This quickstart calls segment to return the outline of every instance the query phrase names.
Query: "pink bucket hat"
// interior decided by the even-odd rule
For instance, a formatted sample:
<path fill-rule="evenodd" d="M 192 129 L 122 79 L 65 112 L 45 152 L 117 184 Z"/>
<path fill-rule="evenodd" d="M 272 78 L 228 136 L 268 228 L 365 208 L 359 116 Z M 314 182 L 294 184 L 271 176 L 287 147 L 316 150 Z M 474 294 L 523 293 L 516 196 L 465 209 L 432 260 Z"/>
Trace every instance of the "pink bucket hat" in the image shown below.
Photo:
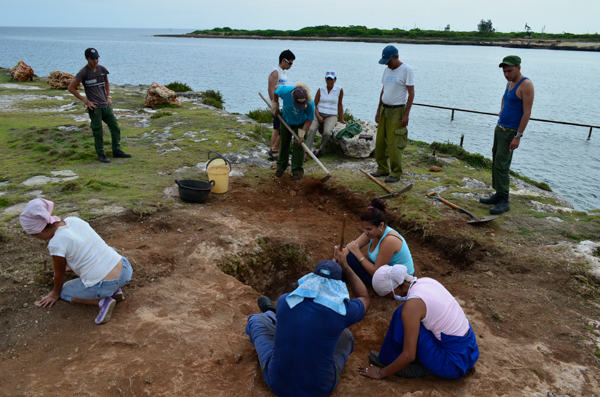
<path fill-rule="evenodd" d="M 37 234 L 43 231 L 47 224 L 51 224 L 60 221 L 60 217 L 51 215 L 54 207 L 54 203 L 44 199 L 37 198 L 29 202 L 19 217 L 22 228 L 29 234 Z"/>

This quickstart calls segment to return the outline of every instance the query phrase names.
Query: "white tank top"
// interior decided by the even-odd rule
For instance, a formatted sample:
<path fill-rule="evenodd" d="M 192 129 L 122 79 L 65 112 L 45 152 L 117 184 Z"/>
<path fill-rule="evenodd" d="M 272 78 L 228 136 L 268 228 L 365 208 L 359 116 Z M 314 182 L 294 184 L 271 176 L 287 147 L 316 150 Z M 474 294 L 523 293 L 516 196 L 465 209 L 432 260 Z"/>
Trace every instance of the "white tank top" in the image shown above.
<path fill-rule="evenodd" d="M 286 71 L 277 65 L 269 72 L 269 77 L 275 70 L 278 74 L 278 80 L 276 85 L 287 85 L 288 80 L 287 78 Z M 281 108 L 283 107 L 283 102 L 282 98 L 279 98 L 280 109 Z"/>
<path fill-rule="evenodd" d="M 408 299 L 419 298 L 426 304 L 426 315 L 422 322 L 425 328 L 429 330 L 435 335 L 438 340 L 441 340 L 441 332 L 447 335 L 460 336 L 464 336 L 469 330 L 469 323 L 462 309 L 456 300 L 442 284 L 435 280 L 430 278 L 418 278 L 408 292 Z"/>
<path fill-rule="evenodd" d="M 319 102 L 317 106 L 320 113 L 333 115 L 337 115 L 338 111 L 338 104 L 339 96 L 341 91 L 341 87 L 336 84 L 335 83 L 329 94 L 326 85 L 320 88 L 320 97 Z"/>

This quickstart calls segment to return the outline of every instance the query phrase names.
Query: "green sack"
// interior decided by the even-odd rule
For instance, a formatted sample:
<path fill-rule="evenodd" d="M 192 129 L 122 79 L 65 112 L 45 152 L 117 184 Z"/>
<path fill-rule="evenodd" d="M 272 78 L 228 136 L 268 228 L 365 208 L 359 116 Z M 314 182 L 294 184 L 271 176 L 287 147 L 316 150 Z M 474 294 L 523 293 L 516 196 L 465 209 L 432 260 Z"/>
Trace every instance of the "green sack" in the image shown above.
<path fill-rule="evenodd" d="M 352 138 L 362 132 L 362 127 L 358 122 L 354 120 L 349 120 L 351 121 L 348 121 L 345 128 L 341 130 L 336 134 L 336 138 L 340 139 L 341 138 Z"/>

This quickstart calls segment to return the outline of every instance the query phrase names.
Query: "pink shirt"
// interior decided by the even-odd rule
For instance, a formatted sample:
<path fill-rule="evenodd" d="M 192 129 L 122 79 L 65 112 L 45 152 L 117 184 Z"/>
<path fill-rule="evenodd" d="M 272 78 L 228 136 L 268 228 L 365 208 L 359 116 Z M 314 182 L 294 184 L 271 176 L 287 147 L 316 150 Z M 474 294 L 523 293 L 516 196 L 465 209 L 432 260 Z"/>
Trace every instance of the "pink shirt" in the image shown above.
<path fill-rule="evenodd" d="M 469 330 L 469 323 L 462 309 L 456 300 L 442 284 L 435 280 L 430 278 L 418 278 L 408 292 L 408 299 L 419 298 L 425 303 L 426 309 L 426 315 L 422 322 L 425 328 L 429 330 L 435 335 L 438 340 L 441 340 L 441 332 L 447 335 L 460 336 L 464 336 Z"/>

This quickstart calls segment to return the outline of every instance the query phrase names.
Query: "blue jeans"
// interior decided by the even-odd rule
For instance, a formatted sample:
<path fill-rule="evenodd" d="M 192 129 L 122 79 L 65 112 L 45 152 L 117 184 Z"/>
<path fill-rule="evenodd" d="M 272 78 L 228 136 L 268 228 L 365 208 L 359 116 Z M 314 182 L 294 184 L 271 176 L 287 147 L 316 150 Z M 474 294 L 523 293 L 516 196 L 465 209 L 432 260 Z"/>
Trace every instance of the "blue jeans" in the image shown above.
<path fill-rule="evenodd" d="M 265 313 L 251 314 L 249 317 L 245 332 L 250 338 L 250 342 L 254 343 L 258 356 L 260 365 L 265 381 L 269 384 L 269 376 L 268 367 L 274 348 L 274 340 L 276 325 L 276 314 L 270 310 Z M 341 334 L 338 340 L 334 354 L 333 360 L 336 368 L 335 379 L 335 387 L 339 382 L 342 370 L 346 364 L 348 359 L 354 348 L 354 338 L 350 330 L 346 328 Z"/>
<path fill-rule="evenodd" d="M 72 303 L 71 299 L 74 298 L 88 300 L 101 299 L 106 297 L 110 297 L 120 288 L 130 281 L 132 276 L 132 268 L 130 262 L 124 257 L 122 257 L 123 264 L 121 273 L 118 279 L 107 281 L 101 281 L 90 287 L 85 287 L 80 278 L 74 279 L 69 281 L 64 284 L 61 293 L 61 297 L 62 299 Z"/>

